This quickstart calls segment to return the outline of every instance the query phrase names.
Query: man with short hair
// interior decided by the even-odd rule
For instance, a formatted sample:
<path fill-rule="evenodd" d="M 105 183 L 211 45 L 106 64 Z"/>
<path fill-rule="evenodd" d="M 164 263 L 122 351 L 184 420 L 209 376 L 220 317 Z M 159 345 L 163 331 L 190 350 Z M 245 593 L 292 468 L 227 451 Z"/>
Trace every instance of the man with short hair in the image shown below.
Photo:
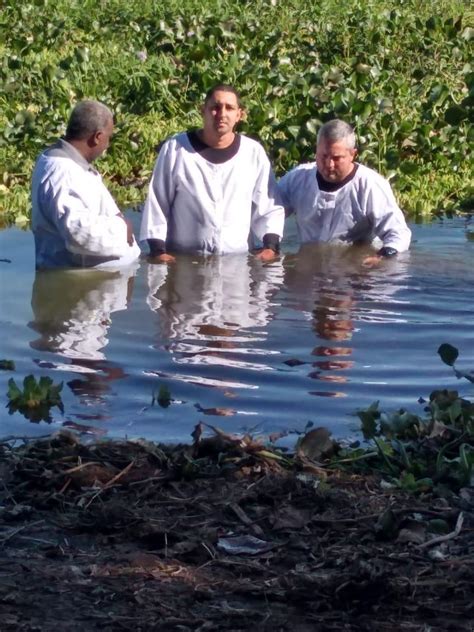
<path fill-rule="evenodd" d="M 78 103 L 71 113 L 65 136 L 41 154 L 36 163 L 32 178 L 32 225 L 35 241 L 37 268 L 91 267 L 113 267 L 126 265 L 139 258 L 140 250 L 134 239 L 131 225 L 123 216 L 112 197 L 104 185 L 99 174 L 90 164 L 108 148 L 114 125 L 112 112 L 103 104 L 95 101 L 86 100 Z"/>
<path fill-rule="evenodd" d="M 164 142 L 158 155 L 143 212 L 140 234 L 140 240 L 148 240 L 151 262 L 169 262 L 174 260 L 172 253 L 226 254 L 247 252 L 249 247 L 262 244 L 263 248 L 257 257 L 265 261 L 273 259 L 278 251 L 284 223 L 284 209 L 275 199 L 277 188 L 268 157 L 260 143 L 234 131 L 243 114 L 239 95 L 233 86 L 221 84 L 212 88 L 207 94 L 202 108 L 203 126 L 200 130 L 180 133 Z"/>
<path fill-rule="evenodd" d="M 388 181 L 375 171 L 354 161 L 357 153 L 354 131 L 351 126 L 339 119 L 334 119 L 324 124 L 320 129 L 317 137 L 316 162 L 300 165 L 284 176 L 279 182 L 279 188 L 287 214 L 295 213 L 300 242 L 331 242 L 347 244 L 371 243 L 376 236 L 381 240 L 382 246 L 375 257 L 368 257 L 365 262 L 371 264 L 383 257 L 390 257 L 410 248 L 411 232 L 396 201 Z"/>

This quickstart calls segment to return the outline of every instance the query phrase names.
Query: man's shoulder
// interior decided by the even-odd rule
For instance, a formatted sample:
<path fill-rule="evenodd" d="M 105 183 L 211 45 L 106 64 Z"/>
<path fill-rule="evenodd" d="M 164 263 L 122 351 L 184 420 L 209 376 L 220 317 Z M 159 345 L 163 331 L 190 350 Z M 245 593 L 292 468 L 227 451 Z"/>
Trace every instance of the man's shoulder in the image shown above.
<path fill-rule="evenodd" d="M 240 138 L 240 148 L 245 150 L 249 150 L 254 152 L 263 154 L 267 155 L 267 153 L 261 142 L 255 139 L 244 134 L 239 134 Z"/>
<path fill-rule="evenodd" d="M 89 174 L 85 168 L 69 157 L 55 154 L 54 152 L 48 152 L 48 148 L 40 154 L 36 161 L 32 176 L 33 181 L 40 186 L 51 186 L 55 187 L 72 186 L 87 186 L 90 184 Z M 99 178 L 98 172 L 94 170 L 94 174 Z"/>
<path fill-rule="evenodd" d="M 310 171 L 315 170 L 316 166 L 315 162 L 311 162 L 309 163 L 303 163 L 299 165 L 298 165 L 291 170 L 291 172 L 306 172 Z"/>
<path fill-rule="evenodd" d="M 363 182 L 368 185 L 382 185 L 386 186 L 388 184 L 388 180 L 378 172 L 376 170 L 359 163 L 358 162 L 358 166 L 355 179 L 356 181 Z"/>
<path fill-rule="evenodd" d="M 309 163 L 303 163 L 294 167 L 284 175 L 282 179 L 284 178 L 293 180 L 294 179 L 305 179 L 309 177 L 313 178 L 316 170 L 316 166 L 314 162 Z"/>
<path fill-rule="evenodd" d="M 36 161 L 35 170 L 38 170 L 49 173 L 62 173 L 66 174 L 73 173 L 82 169 L 69 157 L 61 155 L 57 155 L 53 152 L 50 151 L 51 147 L 44 150 L 38 157 Z"/>
<path fill-rule="evenodd" d="M 182 148 L 190 148 L 190 143 L 187 130 L 173 134 L 162 140 L 157 144 L 155 149 L 158 155 L 163 149 L 167 152 L 173 152 L 178 151 Z"/>

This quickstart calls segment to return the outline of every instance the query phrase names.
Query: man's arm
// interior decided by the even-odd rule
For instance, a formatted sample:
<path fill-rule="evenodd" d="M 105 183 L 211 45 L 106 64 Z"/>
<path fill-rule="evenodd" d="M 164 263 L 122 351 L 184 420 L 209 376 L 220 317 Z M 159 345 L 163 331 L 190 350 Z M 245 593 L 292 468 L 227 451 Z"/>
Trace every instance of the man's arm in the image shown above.
<path fill-rule="evenodd" d="M 263 260 L 269 260 L 277 256 L 281 239 L 283 235 L 284 222 L 285 216 L 275 178 L 268 158 L 262 149 L 261 158 L 260 156 L 252 203 L 252 214 L 251 229 L 256 238 L 263 242 L 263 250 L 256 256 Z"/>
<path fill-rule="evenodd" d="M 173 170 L 176 156 L 175 141 L 171 139 L 162 145 L 155 165 L 142 215 L 140 231 L 140 240 L 146 240 L 149 246 L 151 260 L 161 262 L 174 261 L 174 256 L 166 254 L 166 242 L 168 227 L 168 220 L 171 212 L 175 190 Z"/>
<path fill-rule="evenodd" d="M 112 197 L 103 184 L 99 176 L 85 175 L 82 179 L 73 174 L 65 172 L 61 177 L 50 178 L 40 194 L 42 199 L 40 206 L 43 216 L 56 227 L 65 245 L 66 249 L 75 254 L 109 257 L 120 257 L 124 255 L 128 247 L 134 244 L 132 229 L 119 210 Z"/>
<path fill-rule="evenodd" d="M 375 234 L 380 238 L 383 243 L 383 247 L 378 251 L 379 256 L 388 257 L 393 256 L 399 252 L 408 250 L 411 239 L 411 232 L 406 223 L 403 213 L 397 203 L 389 183 L 380 176 L 380 179 L 372 184 L 367 200 L 368 206 L 368 213 L 372 220 Z"/>
<path fill-rule="evenodd" d="M 365 258 L 363 264 L 370 267 L 377 264 L 384 259 L 394 257 L 400 252 L 408 250 L 411 239 L 411 232 L 406 223 L 403 213 L 397 203 L 389 183 L 377 174 L 377 180 L 372 183 L 367 200 L 367 211 L 372 220 L 375 234 L 382 240 L 383 246 L 376 253 Z"/>
<path fill-rule="evenodd" d="M 291 201 L 292 195 L 293 172 L 290 171 L 280 178 L 277 185 L 278 189 L 279 198 L 284 207 L 285 211 L 285 217 L 288 217 L 295 212 Z"/>

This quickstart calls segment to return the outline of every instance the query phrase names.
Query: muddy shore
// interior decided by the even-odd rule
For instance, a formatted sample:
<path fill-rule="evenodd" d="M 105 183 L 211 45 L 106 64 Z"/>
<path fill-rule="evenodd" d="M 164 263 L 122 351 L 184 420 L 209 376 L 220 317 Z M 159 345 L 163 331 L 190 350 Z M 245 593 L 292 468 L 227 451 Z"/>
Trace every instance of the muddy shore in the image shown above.
<path fill-rule="evenodd" d="M 428 493 L 414 495 L 385 487 L 378 476 L 353 474 L 335 469 L 328 470 L 304 460 L 290 462 L 254 445 L 229 444 L 219 436 L 187 446 L 162 446 L 146 442 L 100 442 L 85 444 L 69 431 L 50 438 L 14 445 L 10 442 L 0 443 L 0 628 L 3 632 L 147 631 L 276 630 L 454 631 L 472 632 L 474 616 L 473 495 L 468 487 L 443 499 Z"/>

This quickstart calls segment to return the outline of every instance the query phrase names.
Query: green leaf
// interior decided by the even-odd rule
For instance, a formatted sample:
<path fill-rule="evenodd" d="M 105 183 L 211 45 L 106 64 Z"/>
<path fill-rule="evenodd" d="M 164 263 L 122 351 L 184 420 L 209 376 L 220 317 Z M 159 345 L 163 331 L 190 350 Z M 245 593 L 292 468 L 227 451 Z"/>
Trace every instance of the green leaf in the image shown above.
<path fill-rule="evenodd" d="M 296 139 L 299 135 L 300 131 L 300 127 L 295 125 L 291 125 L 287 127 L 287 130 L 291 136 Z"/>
<path fill-rule="evenodd" d="M 462 107 L 458 105 L 453 105 L 446 110 L 444 117 L 445 121 L 452 126 L 456 126 L 460 124 L 463 120 L 467 119 L 468 115 L 467 110 Z"/>
<path fill-rule="evenodd" d="M 7 396 L 10 401 L 13 402 L 21 398 L 21 391 L 16 384 L 13 378 L 10 378 L 8 382 L 8 389 Z"/>
<path fill-rule="evenodd" d="M 157 401 L 160 406 L 165 408 L 169 406 L 171 402 L 171 394 L 169 388 L 165 385 L 160 385 L 159 393 L 158 396 Z"/>
<path fill-rule="evenodd" d="M 467 443 L 462 443 L 459 449 L 460 460 L 460 464 L 465 474 L 469 477 L 474 463 L 474 453 L 471 447 Z"/>
<path fill-rule="evenodd" d="M 459 354 L 458 349 L 451 345 L 447 343 L 443 343 L 438 349 L 437 353 L 440 355 L 442 361 L 449 366 L 453 366 Z"/>
<path fill-rule="evenodd" d="M 362 423 L 361 424 L 361 429 L 363 433 L 365 439 L 370 439 L 374 437 L 378 434 L 377 429 L 377 422 L 380 417 L 380 413 L 378 410 L 378 406 L 379 402 L 377 401 L 372 404 L 367 410 L 358 411 L 357 414 Z"/>
<path fill-rule="evenodd" d="M 35 394 L 37 388 L 37 384 L 36 380 L 33 375 L 29 375 L 24 378 L 23 384 L 24 390 L 24 396 L 27 398 L 32 395 Z"/>
<path fill-rule="evenodd" d="M 313 460 L 317 460 L 329 456 L 334 450 L 334 444 L 330 437 L 331 433 L 324 427 L 320 427 L 309 431 L 298 441 L 297 448 L 297 453 L 300 455 L 305 456 Z"/>
<path fill-rule="evenodd" d="M 4 360 L 0 360 L 0 370 L 9 370 L 14 371 L 15 369 L 15 365 L 14 361 L 10 360 L 2 359 Z"/>

